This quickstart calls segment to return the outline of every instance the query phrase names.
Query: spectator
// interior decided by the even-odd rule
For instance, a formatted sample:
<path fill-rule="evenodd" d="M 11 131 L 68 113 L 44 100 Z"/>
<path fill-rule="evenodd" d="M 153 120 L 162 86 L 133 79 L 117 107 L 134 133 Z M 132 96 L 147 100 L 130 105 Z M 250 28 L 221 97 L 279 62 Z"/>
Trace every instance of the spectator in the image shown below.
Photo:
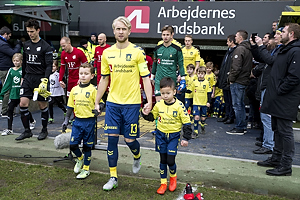
<path fill-rule="evenodd" d="M 259 66 L 256 67 L 252 70 L 255 76 L 259 78 L 260 82 L 259 83 L 259 92 L 261 93 L 260 98 L 261 99 L 260 104 L 263 105 L 264 101 L 264 94 L 265 94 L 268 81 L 271 70 L 278 53 L 282 45 L 280 41 L 281 39 L 281 32 L 283 28 L 279 28 L 276 32 L 274 39 L 275 44 L 276 42 L 276 48 L 274 48 L 270 51 L 268 46 L 263 45 L 263 41 L 258 35 L 255 39 L 256 45 L 255 45 L 251 38 L 250 40 L 251 44 L 252 44 L 251 49 L 253 55 L 256 60 L 260 62 Z M 261 112 L 261 118 L 263 125 L 263 138 L 261 146 L 259 149 L 253 151 L 253 153 L 260 154 L 268 154 L 272 153 L 274 145 L 274 133 L 271 126 L 271 116 L 267 114 Z M 273 40 L 269 40 L 270 45 L 271 43 Z"/>
<path fill-rule="evenodd" d="M 260 166 L 274 167 L 276 168 L 265 171 L 267 175 L 277 176 L 288 175 L 292 175 L 292 163 L 295 151 L 293 129 L 293 120 L 296 120 L 298 110 L 300 95 L 300 70 L 299 66 L 300 60 L 300 44 L 299 40 L 300 36 L 300 25 L 295 23 L 290 23 L 285 26 L 281 34 L 281 42 L 284 46 L 279 51 L 273 65 L 268 81 L 266 91 L 264 98 L 264 102 L 261 108 L 261 112 L 266 113 L 271 115 L 272 124 L 272 128 L 274 132 L 274 136 L 275 144 L 272 155 L 271 157 L 264 161 L 256 163 Z"/>
<path fill-rule="evenodd" d="M 223 59 L 220 69 L 217 85 L 219 88 L 223 90 L 224 99 L 225 105 L 225 118 L 218 119 L 218 122 L 224 122 L 224 124 L 230 124 L 234 123 L 234 112 L 232 104 L 232 99 L 230 89 L 230 85 L 228 81 L 228 77 L 232 60 L 232 55 L 236 47 L 235 39 L 235 35 L 229 35 L 227 38 L 227 43 L 228 49 Z"/>
<path fill-rule="evenodd" d="M 245 90 L 246 86 L 249 84 L 250 78 L 250 74 L 252 67 L 252 55 L 250 49 L 251 49 L 249 41 L 247 41 L 248 33 L 244 30 L 239 30 L 236 34 L 235 40 L 238 45 L 233 53 L 231 66 L 230 69 L 230 73 L 228 77 L 230 84 L 230 89 L 232 97 L 233 108 L 235 112 L 236 119 L 236 123 L 235 128 L 225 133 L 229 134 L 238 135 L 243 135 L 246 130 L 246 116 L 244 100 Z"/>
<path fill-rule="evenodd" d="M 276 33 L 276 31 L 278 28 L 278 21 L 276 20 L 277 21 L 273 21 L 272 26 L 272 31 L 271 35 L 274 37 Z"/>
<path fill-rule="evenodd" d="M 20 53 L 22 44 L 21 40 L 18 43 L 13 49 L 8 42 L 11 36 L 11 30 L 7 27 L 5 26 L 0 29 L 0 79 L 2 83 L 3 86 L 8 72 L 10 68 L 14 66 L 12 62 L 12 58 L 15 53 Z M 1 112 L 2 117 L 8 117 L 8 106 L 9 94 L 9 90 L 8 92 L 4 94 L 4 96 L 2 106 L 2 114 Z"/>

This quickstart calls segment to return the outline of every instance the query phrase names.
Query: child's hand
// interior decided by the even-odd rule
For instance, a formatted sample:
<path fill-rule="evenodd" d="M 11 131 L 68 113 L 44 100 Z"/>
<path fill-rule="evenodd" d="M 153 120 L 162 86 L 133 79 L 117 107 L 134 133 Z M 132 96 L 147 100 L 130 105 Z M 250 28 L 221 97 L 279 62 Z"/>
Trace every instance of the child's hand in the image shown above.
<path fill-rule="evenodd" d="M 66 86 L 64 82 L 62 81 L 60 81 L 60 86 L 63 88 L 67 87 Z"/>
<path fill-rule="evenodd" d="M 207 107 L 209 108 L 210 107 L 210 103 L 207 103 Z"/>
<path fill-rule="evenodd" d="M 188 146 L 188 141 L 184 140 L 181 140 L 181 146 L 186 147 Z"/>

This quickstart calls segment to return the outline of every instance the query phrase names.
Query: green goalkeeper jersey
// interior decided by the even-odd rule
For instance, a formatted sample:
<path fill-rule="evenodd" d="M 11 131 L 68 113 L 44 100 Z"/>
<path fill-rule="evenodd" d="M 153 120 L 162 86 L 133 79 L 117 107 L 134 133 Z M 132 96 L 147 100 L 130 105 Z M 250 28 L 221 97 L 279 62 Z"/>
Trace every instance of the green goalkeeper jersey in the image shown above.
<path fill-rule="evenodd" d="M 155 82 L 160 82 L 160 80 L 164 77 L 171 77 L 174 81 L 176 84 L 177 78 L 176 74 L 177 66 L 179 67 L 179 73 L 181 76 L 185 76 L 185 71 L 183 65 L 183 56 L 181 48 L 179 46 L 172 43 L 170 46 L 166 47 L 162 44 L 160 44 L 154 48 L 154 60 L 152 68 L 152 72 L 155 76 Z"/>

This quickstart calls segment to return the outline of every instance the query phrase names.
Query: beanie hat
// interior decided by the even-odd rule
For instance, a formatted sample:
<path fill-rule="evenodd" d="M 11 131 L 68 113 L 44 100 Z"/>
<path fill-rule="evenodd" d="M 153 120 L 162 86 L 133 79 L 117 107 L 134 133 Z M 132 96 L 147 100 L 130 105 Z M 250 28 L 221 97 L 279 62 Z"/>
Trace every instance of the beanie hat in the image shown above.
<path fill-rule="evenodd" d="M 284 28 L 285 27 L 281 27 L 277 29 L 276 31 L 277 33 L 277 31 L 281 33 Z"/>
<path fill-rule="evenodd" d="M 87 44 L 87 40 L 86 39 L 82 39 L 80 42 L 80 46 L 81 45 Z"/>
<path fill-rule="evenodd" d="M 92 32 L 91 35 L 92 36 L 93 35 L 97 36 L 97 33 L 96 32 Z"/>

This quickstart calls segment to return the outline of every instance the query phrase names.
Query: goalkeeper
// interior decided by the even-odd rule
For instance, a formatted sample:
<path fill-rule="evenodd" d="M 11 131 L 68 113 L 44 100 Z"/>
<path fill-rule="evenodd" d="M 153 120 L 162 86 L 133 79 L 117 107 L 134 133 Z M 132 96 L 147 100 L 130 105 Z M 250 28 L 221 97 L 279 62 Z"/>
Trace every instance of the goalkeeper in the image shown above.
<path fill-rule="evenodd" d="M 32 137 L 32 133 L 30 129 L 30 112 L 28 108 L 30 100 L 33 99 L 34 90 L 38 91 L 38 95 L 37 99 L 39 107 L 41 111 L 42 129 L 38 136 L 37 140 L 43 140 L 47 137 L 48 133 L 47 128 L 49 113 L 48 112 L 48 97 L 50 94 L 48 90 L 48 78 L 52 71 L 53 57 L 53 51 L 49 44 L 45 40 L 41 39 L 39 35 L 40 29 L 38 21 L 34 19 L 29 19 L 25 24 L 26 30 L 29 36 L 30 40 L 26 41 L 23 46 L 23 54 L 22 77 L 22 82 L 20 92 L 20 106 L 21 120 L 25 130 L 20 136 L 15 139 L 17 141 Z"/>

